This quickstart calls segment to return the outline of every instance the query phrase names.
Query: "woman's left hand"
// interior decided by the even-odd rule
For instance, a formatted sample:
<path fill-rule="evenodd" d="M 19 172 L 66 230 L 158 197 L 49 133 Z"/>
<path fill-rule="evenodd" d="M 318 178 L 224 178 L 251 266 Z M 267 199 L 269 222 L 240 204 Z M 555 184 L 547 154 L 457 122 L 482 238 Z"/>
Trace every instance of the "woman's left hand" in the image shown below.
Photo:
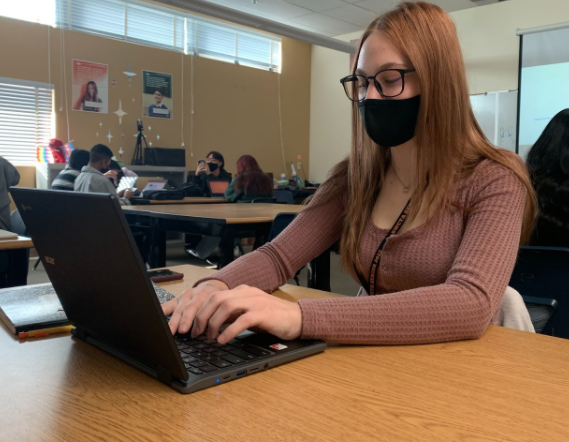
<path fill-rule="evenodd" d="M 207 331 L 208 339 L 217 339 L 219 343 L 224 344 L 235 338 L 238 334 L 249 328 L 256 327 L 266 331 L 284 340 L 291 340 L 300 337 L 302 330 L 302 316 L 300 308 L 297 303 L 282 300 L 253 287 L 243 285 L 231 290 L 217 292 L 211 295 L 197 312 L 192 330 L 192 336 L 195 337 Z M 222 333 L 218 336 L 220 327 L 226 322 L 232 322 Z"/>

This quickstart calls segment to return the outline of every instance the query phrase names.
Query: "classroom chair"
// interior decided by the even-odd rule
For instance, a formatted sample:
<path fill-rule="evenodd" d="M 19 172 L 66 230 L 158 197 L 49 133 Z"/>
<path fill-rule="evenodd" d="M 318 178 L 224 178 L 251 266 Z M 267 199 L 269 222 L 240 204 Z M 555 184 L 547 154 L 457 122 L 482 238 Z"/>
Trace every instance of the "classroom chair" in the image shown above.
<path fill-rule="evenodd" d="M 518 257 L 509 285 L 517 290 L 522 296 L 530 314 L 536 332 L 548 335 L 569 339 L 569 248 L 533 246 L 521 246 Z"/>
<path fill-rule="evenodd" d="M 27 281 L 29 262 L 29 249 L 18 249 L 16 250 L 9 250 L 0 252 L 0 287 L 12 287 L 26 285 Z M 12 227 L 11 231 L 21 236 L 29 236 L 27 230 L 18 210 L 14 210 L 10 215 Z"/>
<path fill-rule="evenodd" d="M 294 205 L 295 203 L 293 193 L 289 190 L 282 190 L 274 189 L 273 194 L 276 199 L 276 203 L 289 204 Z"/>
<path fill-rule="evenodd" d="M 288 225 L 293 221 L 297 214 L 295 213 L 280 213 L 275 216 L 267 239 L 268 243 L 278 236 L 281 232 L 285 230 Z M 303 268 L 297 271 L 293 278 L 299 287 L 300 285 L 299 275 L 302 269 Z"/>

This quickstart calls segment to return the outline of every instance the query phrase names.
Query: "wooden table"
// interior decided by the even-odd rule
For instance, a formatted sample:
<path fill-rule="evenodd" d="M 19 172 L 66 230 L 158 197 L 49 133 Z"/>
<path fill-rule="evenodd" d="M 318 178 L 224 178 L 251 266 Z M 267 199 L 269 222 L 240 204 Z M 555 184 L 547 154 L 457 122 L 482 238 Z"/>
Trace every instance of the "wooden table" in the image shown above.
<path fill-rule="evenodd" d="M 270 230 L 274 218 L 277 214 L 285 212 L 300 212 L 306 206 L 274 204 L 231 204 L 159 205 L 123 206 L 125 214 L 130 223 L 142 223 L 150 226 L 150 251 L 148 261 L 150 266 L 154 268 L 166 266 L 166 231 L 175 231 L 221 238 L 219 267 L 223 267 L 234 260 L 233 251 L 236 239 L 240 233 L 249 232 L 254 232 L 255 236 L 267 236 Z M 311 270 L 308 283 L 311 287 L 330 291 L 330 260 L 328 250 L 311 263 Z"/>
<path fill-rule="evenodd" d="M 34 247 L 31 239 L 23 236 L 18 236 L 18 238 L 14 239 L 0 240 L 0 251 L 5 250 L 30 249 Z"/>
<path fill-rule="evenodd" d="M 491 326 L 483 337 L 476 341 L 410 346 L 331 346 L 324 353 L 189 395 L 182 395 L 124 363 L 83 342 L 67 336 L 54 336 L 20 343 L 0 325 L 0 348 L 3 354 L 0 369 L 0 440 L 11 441 L 213 441 L 217 442 L 264 441 L 425 441 L 563 442 L 569 440 L 569 428 L 565 420 L 569 390 L 569 341 Z M 331 295 L 301 287 L 285 286 L 276 295 L 290 300 Z M 184 266 L 185 282 L 164 284 L 174 293 L 208 271 Z"/>
<path fill-rule="evenodd" d="M 137 204 L 137 200 L 130 200 L 136 205 L 148 205 L 146 204 L 155 205 L 165 205 L 188 204 L 216 204 L 229 203 L 226 199 L 221 198 L 203 197 L 186 197 L 181 200 L 147 200 L 143 199 L 141 204 Z"/>
<path fill-rule="evenodd" d="M 28 249 L 33 248 L 33 243 L 31 239 L 19 235 L 17 239 L 0 240 L 0 251 L 4 251 L 7 255 L 8 267 L 6 275 L 0 275 L 0 288 L 20 286 L 27 284 L 28 268 L 28 260 L 29 254 Z"/>

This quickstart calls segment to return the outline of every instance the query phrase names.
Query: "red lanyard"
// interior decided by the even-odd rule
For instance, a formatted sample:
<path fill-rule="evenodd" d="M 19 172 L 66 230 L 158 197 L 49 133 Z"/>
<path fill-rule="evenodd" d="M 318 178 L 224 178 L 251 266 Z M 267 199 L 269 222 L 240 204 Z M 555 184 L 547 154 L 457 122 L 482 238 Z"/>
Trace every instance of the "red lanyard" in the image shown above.
<path fill-rule="evenodd" d="M 375 295 L 375 281 L 377 272 L 381 259 L 381 253 L 389 237 L 398 233 L 405 222 L 408 216 L 410 209 L 410 204 L 411 200 L 410 199 L 392 227 L 382 241 L 377 249 L 371 264 L 368 283 L 365 280 L 359 272 L 357 274 L 360 281 L 366 290 L 367 293 L 371 296 Z"/>

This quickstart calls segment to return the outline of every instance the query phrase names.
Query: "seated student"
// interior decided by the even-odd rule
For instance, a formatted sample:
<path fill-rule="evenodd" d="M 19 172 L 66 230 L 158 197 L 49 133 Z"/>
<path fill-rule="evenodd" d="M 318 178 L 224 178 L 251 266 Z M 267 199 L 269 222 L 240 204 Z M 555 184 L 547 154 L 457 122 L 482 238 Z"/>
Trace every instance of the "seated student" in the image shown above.
<path fill-rule="evenodd" d="M 230 182 L 232 178 L 232 175 L 224 169 L 224 158 L 222 154 L 212 150 L 206 157 L 205 163 L 199 162 L 195 174 L 193 182 L 202 192 L 205 195 L 209 193 L 207 186 L 207 181 L 225 181 Z"/>
<path fill-rule="evenodd" d="M 526 163 L 530 173 L 531 180 L 537 195 L 539 211 L 530 244 L 540 246 L 569 247 L 569 108 L 559 112 L 548 124 L 528 154 Z"/>
<path fill-rule="evenodd" d="M 255 158 L 250 155 L 242 155 L 237 162 L 237 174 L 228 187 L 225 192 L 225 198 L 231 202 L 250 202 L 259 198 L 271 198 L 273 195 L 273 182 L 268 175 L 263 172 L 259 166 Z"/>
<path fill-rule="evenodd" d="M 275 240 L 233 262 L 162 306 L 172 332 L 187 333 L 193 323 L 192 336 L 204 333 L 224 344 L 247 328 L 258 327 L 283 339 L 314 338 L 349 344 L 420 344 L 480 338 L 496 317 L 516 260 L 519 243 L 530 235 L 535 208 L 535 197 L 526 168 L 516 155 L 488 143 L 472 113 L 461 50 L 453 21 L 440 7 L 421 1 L 403 3 L 374 20 L 363 34 L 351 74 L 341 81 L 348 98 L 352 101 L 352 142 L 350 156 L 335 166 L 326 182 L 319 188 L 311 202 Z M 343 266 L 363 287 L 359 297 L 300 300 L 298 304 L 267 295 L 284 283 L 302 266 L 326 250 L 339 239 Z M 220 335 L 220 325 L 232 322 Z"/>
<path fill-rule="evenodd" d="M 91 149 L 89 163 L 81 169 L 81 173 L 76 179 L 74 185 L 74 190 L 80 192 L 89 192 L 116 193 L 116 189 L 109 179 L 117 178 L 118 170 L 108 170 L 112 160 L 113 153 L 106 145 L 98 144 Z M 135 194 L 131 189 L 127 189 L 121 197 L 120 202 L 121 205 L 130 205 L 129 199 Z M 108 171 L 104 175 L 102 171 Z"/>
<path fill-rule="evenodd" d="M 10 231 L 12 228 L 10 214 L 10 206 L 11 202 L 9 194 L 9 187 L 18 185 L 20 179 L 20 175 L 17 169 L 7 160 L 0 156 L 0 229 Z"/>
<path fill-rule="evenodd" d="M 65 167 L 52 182 L 51 188 L 55 190 L 61 190 L 74 191 L 74 182 L 81 172 L 81 169 L 89 163 L 89 152 L 81 149 L 76 149 L 70 154 L 69 162 Z"/>

